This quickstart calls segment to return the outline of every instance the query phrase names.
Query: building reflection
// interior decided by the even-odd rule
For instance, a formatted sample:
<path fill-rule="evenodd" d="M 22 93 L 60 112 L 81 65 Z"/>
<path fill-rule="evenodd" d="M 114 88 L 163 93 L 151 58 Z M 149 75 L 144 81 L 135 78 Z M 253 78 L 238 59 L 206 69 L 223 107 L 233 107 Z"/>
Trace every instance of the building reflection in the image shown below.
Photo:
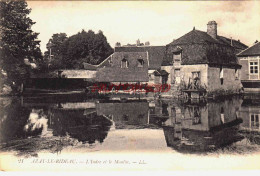
<path fill-rule="evenodd" d="M 240 116 L 243 120 L 243 124 L 241 126 L 241 132 L 252 144 L 256 144 L 260 145 L 260 126 L 259 122 L 260 114 L 260 95 L 254 95 L 256 94 L 252 95 L 248 95 L 244 96 L 243 102 L 241 106 L 241 110 L 239 112 L 239 118 Z"/>
<path fill-rule="evenodd" d="M 190 102 L 179 104 L 177 104 L 171 108 L 171 115 L 167 121 L 165 121 L 163 128 L 167 145 L 180 152 L 188 153 L 205 152 L 218 149 L 226 146 L 241 140 L 244 138 L 239 132 L 239 125 L 242 123 L 242 119 L 237 116 L 241 102 L 239 99 L 232 99 L 216 102 L 217 101 L 204 103 L 205 102 Z"/>
<path fill-rule="evenodd" d="M 112 123 L 110 120 L 105 118 L 105 117 L 97 115 L 96 111 L 91 109 L 51 109 L 49 115 L 49 126 L 53 131 L 53 135 L 56 136 L 63 136 L 68 135 L 73 138 L 78 139 L 80 142 L 92 144 L 96 142 L 102 143 L 106 137 Z"/>

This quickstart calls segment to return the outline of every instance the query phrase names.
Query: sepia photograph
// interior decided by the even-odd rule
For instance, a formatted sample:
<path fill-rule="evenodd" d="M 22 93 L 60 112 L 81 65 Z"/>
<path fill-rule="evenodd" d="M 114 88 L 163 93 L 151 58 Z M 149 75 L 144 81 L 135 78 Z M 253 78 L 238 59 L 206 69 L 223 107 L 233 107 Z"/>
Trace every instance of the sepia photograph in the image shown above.
<path fill-rule="evenodd" d="M 78 171 L 94 172 L 105 171 L 162 171 L 259 170 L 260 152 L 260 6 L 260 0 L 242 1 L 54 1 L 0 0 L 0 171 Z"/>

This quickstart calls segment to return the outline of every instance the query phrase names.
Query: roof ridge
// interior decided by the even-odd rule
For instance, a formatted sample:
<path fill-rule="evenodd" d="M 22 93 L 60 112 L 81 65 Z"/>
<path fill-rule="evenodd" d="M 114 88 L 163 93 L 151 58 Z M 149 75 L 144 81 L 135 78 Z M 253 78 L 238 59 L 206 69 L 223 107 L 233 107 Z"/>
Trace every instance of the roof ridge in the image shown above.
<path fill-rule="evenodd" d="M 242 51 L 237 54 L 238 57 L 241 53 L 242 53 L 251 48 L 258 44 L 260 44 L 260 42 L 256 43 L 255 43 L 251 46 Z"/>

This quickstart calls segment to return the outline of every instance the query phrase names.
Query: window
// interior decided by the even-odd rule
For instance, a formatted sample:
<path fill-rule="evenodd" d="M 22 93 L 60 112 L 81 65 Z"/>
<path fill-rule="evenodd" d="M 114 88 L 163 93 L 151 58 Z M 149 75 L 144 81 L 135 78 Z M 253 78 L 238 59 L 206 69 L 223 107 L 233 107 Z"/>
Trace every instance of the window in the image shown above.
<path fill-rule="evenodd" d="M 192 123 L 193 125 L 200 124 L 201 124 L 201 111 L 199 107 L 195 107 L 193 110 L 193 118 L 194 116 Z"/>
<path fill-rule="evenodd" d="M 239 78 L 239 70 L 237 69 L 235 69 L 235 79 L 238 80 Z"/>
<path fill-rule="evenodd" d="M 223 78 L 224 74 L 223 68 L 221 66 L 220 71 L 220 78 Z"/>
<path fill-rule="evenodd" d="M 124 58 L 121 62 L 121 68 L 128 68 L 129 64 L 127 60 L 125 59 Z"/>
<path fill-rule="evenodd" d="M 149 76 L 149 80 L 152 81 L 154 80 L 154 74 L 150 73 Z"/>
<path fill-rule="evenodd" d="M 164 103 L 162 105 L 162 113 L 164 116 L 168 116 L 169 115 L 168 110 L 168 104 Z"/>
<path fill-rule="evenodd" d="M 145 114 L 139 114 L 138 117 L 140 119 L 144 118 L 145 116 Z"/>
<path fill-rule="evenodd" d="M 249 67 L 250 65 L 250 74 L 258 74 L 258 62 L 256 61 L 252 62 L 251 61 Z"/>
<path fill-rule="evenodd" d="M 222 106 L 221 109 L 220 114 L 221 112 L 220 117 L 220 119 L 223 124 L 225 123 L 224 109 Z"/>
<path fill-rule="evenodd" d="M 251 128 L 259 128 L 259 114 L 251 114 L 250 120 L 250 124 Z"/>
<path fill-rule="evenodd" d="M 123 121 L 129 121 L 129 116 L 125 114 L 123 116 Z"/>
<path fill-rule="evenodd" d="M 173 81 L 177 84 L 180 84 L 181 80 L 180 75 L 181 77 L 180 73 L 180 69 L 175 69 L 174 72 L 174 80 L 176 81 Z"/>
<path fill-rule="evenodd" d="M 143 67 L 144 66 L 144 62 L 143 59 L 138 59 L 137 62 L 138 60 L 137 65 L 137 67 Z"/>
<path fill-rule="evenodd" d="M 112 60 L 110 59 L 108 60 L 110 67 L 112 64 Z"/>
<path fill-rule="evenodd" d="M 224 71 L 222 67 L 220 69 L 220 81 L 222 86 L 224 82 L 223 76 L 224 78 Z"/>
<path fill-rule="evenodd" d="M 200 85 L 200 72 L 192 72 L 192 75 L 193 87 L 191 88 L 195 89 L 193 88 L 198 89 Z"/>

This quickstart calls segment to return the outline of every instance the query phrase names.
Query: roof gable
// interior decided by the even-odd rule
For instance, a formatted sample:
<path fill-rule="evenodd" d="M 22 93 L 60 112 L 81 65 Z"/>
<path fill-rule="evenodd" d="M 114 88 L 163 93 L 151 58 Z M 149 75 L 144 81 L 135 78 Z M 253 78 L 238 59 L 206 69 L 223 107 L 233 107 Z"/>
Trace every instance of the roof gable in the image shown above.
<path fill-rule="evenodd" d="M 247 49 L 246 49 L 238 54 L 237 56 L 239 57 L 246 56 L 260 56 L 260 42 L 256 43 L 256 44 L 252 46 Z"/>

